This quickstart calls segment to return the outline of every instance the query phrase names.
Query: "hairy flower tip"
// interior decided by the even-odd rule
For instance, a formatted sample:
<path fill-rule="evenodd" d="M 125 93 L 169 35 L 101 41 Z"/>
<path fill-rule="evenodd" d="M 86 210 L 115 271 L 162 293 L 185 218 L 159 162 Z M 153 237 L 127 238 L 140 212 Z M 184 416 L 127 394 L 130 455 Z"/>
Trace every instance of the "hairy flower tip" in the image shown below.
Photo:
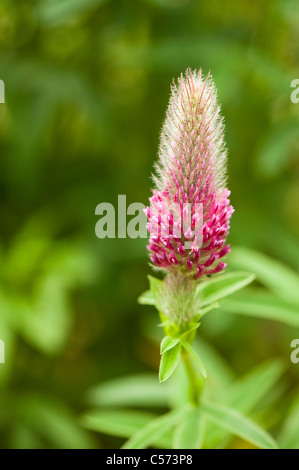
<path fill-rule="evenodd" d="M 226 264 L 220 261 L 230 250 L 225 241 L 229 231 L 229 220 L 234 210 L 228 198 L 230 193 L 226 187 L 226 151 L 224 139 L 224 126 L 217 100 L 215 86 L 210 72 L 205 79 L 200 71 L 192 71 L 188 68 L 184 77 L 183 74 L 171 88 L 171 96 L 162 131 L 159 152 L 159 162 L 156 166 L 157 174 L 154 178 L 156 186 L 146 211 L 150 236 L 148 249 L 151 253 L 151 261 L 159 269 L 170 271 L 180 271 L 191 277 L 196 278 L 219 272 L 225 268 Z"/>

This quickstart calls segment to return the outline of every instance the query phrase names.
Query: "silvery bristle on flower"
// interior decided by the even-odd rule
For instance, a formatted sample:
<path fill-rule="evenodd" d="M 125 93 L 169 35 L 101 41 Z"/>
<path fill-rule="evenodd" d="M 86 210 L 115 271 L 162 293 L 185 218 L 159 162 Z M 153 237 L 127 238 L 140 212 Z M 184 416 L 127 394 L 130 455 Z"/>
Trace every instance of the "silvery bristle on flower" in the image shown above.
<path fill-rule="evenodd" d="M 228 197 L 230 193 L 226 188 L 226 150 L 224 140 L 224 125 L 217 102 L 215 86 L 211 74 L 204 78 L 201 71 L 188 71 L 178 79 L 178 84 L 173 84 L 165 121 L 162 129 L 159 153 L 159 162 L 156 166 L 157 174 L 154 178 L 156 187 L 150 200 L 151 205 L 146 210 L 150 237 L 148 249 L 151 253 L 151 260 L 156 267 L 170 271 L 179 271 L 195 278 L 222 271 L 226 265 L 220 259 L 229 252 L 229 245 L 224 244 L 229 230 L 229 220 L 233 212 Z"/>

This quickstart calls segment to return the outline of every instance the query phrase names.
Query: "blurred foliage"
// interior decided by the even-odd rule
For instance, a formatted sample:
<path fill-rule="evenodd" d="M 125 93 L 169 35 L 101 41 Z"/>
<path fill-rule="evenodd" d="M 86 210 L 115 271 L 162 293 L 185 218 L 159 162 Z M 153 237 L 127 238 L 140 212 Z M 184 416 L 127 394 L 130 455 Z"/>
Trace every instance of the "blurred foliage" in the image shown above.
<path fill-rule="evenodd" d="M 268 387 L 261 389 L 268 399 L 255 412 L 274 432 L 281 445 L 298 447 L 298 388 L 299 366 L 290 362 L 290 341 L 299 336 L 298 312 L 299 226 L 299 143 L 298 134 L 299 106 L 290 101 L 290 82 L 299 76 L 299 9 L 296 0 L 226 1 L 212 0 L 38 0 L 0 0 L 0 77 L 5 83 L 6 104 L 0 104 L 0 203 L 1 225 L 0 254 L 0 338 L 5 341 L 6 364 L 0 364 L 0 447 L 24 448 L 53 447 L 114 447 L 145 423 L 162 407 L 169 407 L 160 391 L 153 391 L 152 411 L 136 411 L 128 427 L 127 411 L 114 414 L 109 432 L 103 427 L 107 414 L 85 427 L 101 431 L 100 435 L 84 430 L 77 417 L 87 406 L 86 391 L 95 384 L 129 374 L 150 373 L 154 382 L 159 361 L 158 346 L 151 336 L 158 322 L 152 307 L 138 306 L 136 299 L 147 287 L 146 275 L 150 273 L 144 239 L 96 239 L 94 208 L 101 202 L 117 203 L 117 194 L 127 194 L 127 203 L 147 202 L 152 184 L 149 178 L 155 159 L 171 81 L 189 66 L 213 72 L 226 122 L 229 153 L 229 182 L 234 208 L 230 238 L 232 245 L 243 247 L 232 251 L 230 268 L 256 272 L 257 280 L 254 286 L 226 300 L 221 309 L 207 315 L 200 329 L 200 336 L 210 359 L 205 359 L 216 380 L 225 380 L 226 386 L 218 401 L 227 404 L 225 392 L 234 386 L 232 396 L 237 397 L 242 388 L 232 384 L 235 376 L 243 375 L 263 361 L 278 358 L 286 365 L 284 380 L 279 379 L 277 366 L 271 365 Z M 101 388 L 93 392 L 93 407 L 114 407 L 113 397 Z M 229 438 L 213 430 L 210 445 Z M 121 406 L 134 406 L 128 388 Z M 136 385 L 131 381 L 132 393 L 148 380 L 142 375 Z M 257 403 L 243 404 L 240 409 L 248 413 Z M 144 408 L 148 406 L 149 397 L 144 388 Z M 252 384 L 252 398 L 260 387 Z M 261 317 L 234 316 L 231 312 Z M 166 433 L 163 440 L 165 446 L 171 437 Z M 229 441 L 237 448 L 245 443 Z M 219 364 L 219 354 L 226 358 Z M 277 389 L 271 386 L 277 378 Z"/>

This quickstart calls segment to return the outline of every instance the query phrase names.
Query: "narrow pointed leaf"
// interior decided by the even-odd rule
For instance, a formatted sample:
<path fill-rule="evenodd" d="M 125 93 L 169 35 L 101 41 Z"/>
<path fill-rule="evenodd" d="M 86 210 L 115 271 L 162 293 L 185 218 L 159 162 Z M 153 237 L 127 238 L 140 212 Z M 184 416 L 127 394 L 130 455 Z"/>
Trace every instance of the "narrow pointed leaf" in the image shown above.
<path fill-rule="evenodd" d="M 230 262 L 238 268 L 247 269 L 255 273 L 256 273 L 257 279 L 272 291 L 274 295 L 279 297 L 283 300 L 299 305 L 299 274 L 279 261 L 255 250 L 242 247 L 235 247 L 230 255 Z"/>
<path fill-rule="evenodd" d="M 281 448 L 286 449 L 299 449 L 299 401 L 297 400 L 293 405 L 287 418 L 283 426 L 281 434 L 279 438 L 279 442 L 281 446 Z"/>
<path fill-rule="evenodd" d="M 202 416 L 197 408 L 192 408 L 186 415 L 181 423 L 177 427 L 174 433 L 173 449 L 198 449 L 202 448 L 203 443 L 204 439 L 205 431 L 206 426 L 204 417 Z"/>
<path fill-rule="evenodd" d="M 205 307 L 200 310 L 200 318 L 201 318 L 209 312 L 220 307 L 220 306 L 219 302 L 214 302 Z"/>
<path fill-rule="evenodd" d="M 282 322 L 285 324 L 295 327 L 299 327 L 299 311 L 298 307 L 282 300 L 276 297 L 272 294 L 262 289 L 246 289 L 246 291 L 237 293 L 230 299 L 224 299 L 221 304 L 221 308 L 228 313 L 237 313 L 237 314 L 250 316 Z"/>
<path fill-rule="evenodd" d="M 154 277 L 149 275 L 148 277 L 150 285 L 150 290 L 152 294 L 154 300 L 154 304 L 159 311 L 160 308 L 160 302 L 161 292 L 163 292 L 163 281 Z"/>
<path fill-rule="evenodd" d="M 209 403 L 203 403 L 200 408 L 204 416 L 209 420 L 233 434 L 242 438 L 260 448 L 267 449 L 277 449 L 278 446 L 274 439 L 264 430 L 250 419 L 246 417 L 239 412 L 231 408 L 221 405 Z"/>
<path fill-rule="evenodd" d="M 159 378 L 160 382 L 164 382 L 165 381 L 171 376 L 175 369 L 179 361 L 180 357 L 180 344 L 178 343 L 173 347 L 162 354 L 160 364 L 159 374 Z"/>
<path fill-rule="evenodd" d="M 185 331 L 181 336 L 181 339 L 185 339 L 188 335 L 198 329 L 201 324 L 199 323 L 195 323 L 194 325 L 193 323 L 193 327 L 191 323 L 190 327 L 191 326 L 189 330 Z"/>
<path fill-rule="evenodd" d="M 253 281 L 255 277 L 254 274 L 247 273 L 243 272 L 235 272 L 222 275 L 215 276 L 207 281 L 201 283 L 198 287 L 198 293 L 201 306 L 205 306 L 214 303 L 223 298 L 239 290 L 246 286 Z"/>
<path fill-rule="evenodd" d="M 130 375 L 110 380 L 96 385 L 90 389 L 87 395 L 87 400 L 90 405 L 95 406 L 121 406 L 148 407 L 146 406 L 155 407 L 159 406 L 164 407 L 169 405 L 170 390 L 167 384 L 159 384 L 156 374 L 148 373 L 149 374 Z"/>
<path fill-rule="evenodd" d="M 285 369 L 280 361 L 268 361 L 256 367 L 244 376 L 237 380 L 227 387 L 224 388 L 223 393 L 218 394 L 218 399 L 221 399 L 221 403 L 243 413 L 250 413 L 265 397 L 268 403 L 269 399 L 269 395 L 275 386 Z M 210 422 L 209 427 L 209 431 L 206 438 L 206 444 L 208 448 L 218 447 L 224 440 L 229 438 L 227 431 L 216 426 L 212 426 Z"/>
<path fill-rule="evenodd" d="M 160 350 L 160 354 L 164 354 L 167 351 L 171 349 L 177 345 L 179 341 L 179 338 L 174 338 L 167 336 L 165 336 L 162 340 Z"/>
<path fill-rule="evenodd" d="M 187 408 L 183 407 L 172 411 L 153 420 L 138 431 L 123 445 L 122 449 L 144 449 L 150 446 L 158 439 L 184 418 L 185 413 L 186 415 Z"/>
<path fill-rule="evenodd" d="M 155 300 L 151 291 L 149 290 L 140 295 L 138 299 L 138 303 L 142 305 L 155 305 Z"/>
<path fill-rule="evenodd" d="M 152 413 L 142 411 L 130 410 L 105 411 L 99 410 L 90 410 L 83 415 L 80 421 L 82 426 L 87 429 L 105 434 L 126 438 L 129 438 L 157 417 Z M 156 447 L 161 448 L 165 447 L 169 449 L 172 444 L 172 433 L 166 432 L 165 434 L 160 436 L 159 439 L 154 438 L 153 443 Z"/>
<path fill-rule="evenodd" d="M 276 361 L 271 360 L 256 367 L 240 379 L 236 381 L 229 387 L 227 389 L 224 394 L 226 404 L 231 406 L 244 413 L 250 412 L 273 388 L 283 373 L 285 369 L 281 361 L 276 360 Z"/>
<path fill-rule="evenodd" d="M 207 378 L 207 374 L 206 369 L 204 365 L 199 357 L 194 350 L 186 341 L 182 340 L 181 339 L 181 343 L 183 347 L 187 350 L 196 364 L 199 368 L 204 378 Z"/>

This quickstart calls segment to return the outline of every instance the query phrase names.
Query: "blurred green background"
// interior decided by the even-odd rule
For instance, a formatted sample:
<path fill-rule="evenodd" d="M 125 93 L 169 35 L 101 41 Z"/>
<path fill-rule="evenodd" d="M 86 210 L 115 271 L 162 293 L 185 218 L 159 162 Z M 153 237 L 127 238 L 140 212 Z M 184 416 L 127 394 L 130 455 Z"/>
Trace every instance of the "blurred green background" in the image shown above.
<path fill-rule="evenodd" d="M 298 137 L 299 105 L 291 102 L 291 81 L 299 77 L 299 9 L 296 0 L 226 0 L 45 0 L 0 0 L 0 77 L 5 83 L 5 104 L 0 104 L 0 215 L 1 219 L 0 262 L 0 338 L 5 341 L 6 364 L 0 364 L 0 447 L 113 447 L 122 441 L 87 431 L 78 424 L 78 416 L 87 407 L 86 394 L 89 388 L 106 380 L 132 373 L 157 372 L 160 351 L 150 335 L 158 320 L 153 308 L 138 305 L 136 298 L 149 287 L 146 275 L 150 274 L 145 239 L 97 239 L 95 235 L 95 208 L 101 201 L 116 204 L 118 194 L 126 194 L 128 205 L 133 202 L 147 203 L 152 187 L 150 176 L 157 153 L 160 132 L 169 96 L 171 81 L 188 67 L 212 71 L 225 118 L 227 143 L 229 150 L 229 184 L 235 209 L 229 239 L 232 246 L 252 248 L 282 263 L 275 266 L 283 279 L 285 268 L 294 278 L 292 309 L 298 312 L 295 281 L 299 267 L 299 141 Z M 275 410 L 274 425 L 283 422 L 298 391 L 299 366 L 290 362 L 290 341 L 299 337 L 299 321 L 288 324 L 216 311 L 203 320 L 200 334 L 224 359 L 237 376 L 264 360 L 279 356 L 286 364 L 286 375 L 280 386 L 287 391 Z M 268 283 L 262 273 L 254 288 L 261 289 L 263 284 L 288 303 L 289 297 L 283 283 Z M 255 270 L 240 248 L 233 264 L 240 269 Z"/>

